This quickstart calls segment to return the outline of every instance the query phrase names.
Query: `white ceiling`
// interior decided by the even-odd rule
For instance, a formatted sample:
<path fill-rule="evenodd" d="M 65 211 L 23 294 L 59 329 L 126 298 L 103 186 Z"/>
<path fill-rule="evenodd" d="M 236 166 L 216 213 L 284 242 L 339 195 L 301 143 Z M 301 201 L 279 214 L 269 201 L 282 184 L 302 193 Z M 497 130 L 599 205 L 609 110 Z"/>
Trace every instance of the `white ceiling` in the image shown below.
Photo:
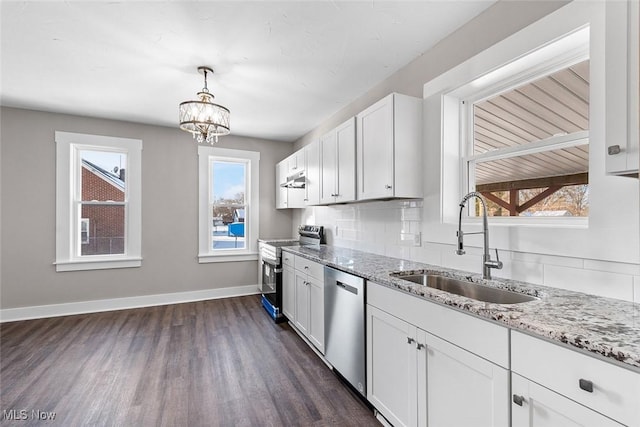
<path fill-rule="evenodd" d="M 299 138 L 334 113 L 392 74 L 491 5 L 494 1 L 451 0 L 447 1 L 261 1 L 143 2 L 108 1 L 80 2 L 70 1 L 18 2 L 1 0 L 1 78 L 0 97 L 1 105 L 177 127 L 177 107 L 180 102 L 194 98 L 204 84 L 196 69 L 199 65 L 210 65 L 216 72 L 209 80 L 209 87 L 217 102 L 231 109 L 232 134 L 290 141 Z"/>

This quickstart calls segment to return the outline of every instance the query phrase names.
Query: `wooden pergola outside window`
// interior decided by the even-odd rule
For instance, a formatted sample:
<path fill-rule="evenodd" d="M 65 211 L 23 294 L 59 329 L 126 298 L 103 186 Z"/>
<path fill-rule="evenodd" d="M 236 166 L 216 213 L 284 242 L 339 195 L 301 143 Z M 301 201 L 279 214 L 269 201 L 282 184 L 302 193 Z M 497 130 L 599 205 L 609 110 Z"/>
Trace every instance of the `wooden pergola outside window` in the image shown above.
<path fill-rule="evenodd" d="M 586 216 L 588 212 L 589 106 L 589 60 L 587 59 L 543 77 L 502 93 L 469 104 L 469 116 L 472 120 L 472 146 L 468 150 L 471 154 L 465 158 L 470 189 L 480 192 L 488 202 L 488 214 L 495 216 L 556 216 L 564 212 L 568 216 Z M 563 205 L 562 198 L 572 199 Z"/>

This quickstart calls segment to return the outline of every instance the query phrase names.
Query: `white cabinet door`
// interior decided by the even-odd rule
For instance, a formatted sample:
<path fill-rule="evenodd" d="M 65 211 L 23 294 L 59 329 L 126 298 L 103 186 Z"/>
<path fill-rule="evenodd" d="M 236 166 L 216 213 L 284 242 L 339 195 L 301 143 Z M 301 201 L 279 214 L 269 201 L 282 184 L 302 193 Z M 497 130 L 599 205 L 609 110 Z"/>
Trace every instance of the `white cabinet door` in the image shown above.
<path fill-rule="evenodd" d="M 298 330 L 306 336 L 309 336 L 309 283 L 306 274 L 300 272 L 296 270 L 295 273 L 295 319 L 294 323 Z"/>
<path fill-rule="evenodd" d="M 377 102 L 356 116 L 358 129 L 357 138 L 357 158 L 358 184 L 357 199 L 360 200 L 393 197 L 394 137 L 394 125 L 393 94 Z"/>
<path fill-rule="evenodd" d="M 357 200 L 366 200 L 388 198 L 422 198 L 422 168 L 423 164 L 422 153 L 422 100 L 401 94 L 392 93 L 357 115 L 357 167 L 358 173 Z"/>
<path fill-rule="evenodd" d="M 588 427 L 618 427 L 622 425 L 600 414 L 561 395 L 543 387 L 513 372 L 511 380 L 513 394 L 511 407 L 512 413 L 512 427 L 554 427 L 558 426 L 567 427 L 577 426 Z"/>
<path fill-rule="evenodd" d="M 280 185 L 286 182 L 287 168 L 287 164 L 286 159 L 276 164 L 275 170 L 276 180 L 276 209 L 283 209 L 287 208 L 287 197 L 288 193 L 286 187 L 283 187 Z"/>
<path fill-rule="evenodd" d="M 356 178 L 355 147 L 355 120 L 351 118 L 320 138 L 321 171 L 321 179 L 320 204 L 342 203 L 356 200 L 355 182 Z"/>
<path fill-rule="evenodd" d="M 300 171 L 300 170 L 304 170 L 305 164 L 305 153 L 304 149 L 300 149 L 285 159 L 287 166 L 286 175 L 291 175 Z"/>
<path fill-rule="evenodd" d="M 307 206 L 317 205 L 320 204 L 320 190 L 321 186 L 320 177 L 320 142 L 317 140 L 309 144 L 305 147 L 306 153 L 306 162 L 305 171 L 306 175 L 305 194 L 305 202 Z"/>
<path fill-rule="evenodd" d="M 308 304 L 309 321 L 309 325 L 308 329 L 309 333 L 308 338 L 316 347 L 320 352 L 324 354 L 324 282 L 310 277 L 308 281 L 309 300 Z"/>
<path fill-rule="evenodd" d="M 336 136 L 335 132 L 331 131 L 321 137 L 320 142 L 321 164 L 321 184 L 320 203 L 325 204 L 334 203 L 336 195 L 338 161 L 337 157 Z"/>
<path fill-rule="evenodd" d="M 305 195 L 305 188 L 286 188 L 287 192 L 287 208 L 306 208 Z"/>
<path fill-rule="evenodd" d="M 356 157 L 355 134 L 355 121 L 353 118 L 348 120 L 336 128 L 337 165 L 336 192 L 335 202 L 342 203 L 356 200 Z"/>
<path fill-rule="evenodd" d="M 640 114 L 640 28 L 640 6 L 637 0 L 606 2 L 606 137 L 606 173 L 616 175 L 637 174 L 639 165 Z"/>
<path fill-rule="evenodd" d="M 283 291 L 282 300 L 282 312 L 290 321 L 295 322 L 295 301 L 296 303 L 295 294 L 295 276 L 294 269 L 285 266 L 283 269 L 283 282 L 282 287 Z"/>
<path fill-rule="evenodd" d="M 509 427 L 509 371 L 459 347 L 427 333 L 417 336 L 417 342 L 426 344 L 421 352 L 425 353 L 426 375 L 418 375 L 418 379 L 425 378 L 426 386 L 418 384 L 419 406 L 426 407 L 427 426 L 446 426 Z"/>
<path fill-rule="evenodd" d="M 367 398 L 386 419 L 395 426 L 417 426 L 417 387 L 415 333 L 416 327 L 370 305 L 366 305 L 367 345 Z"/>

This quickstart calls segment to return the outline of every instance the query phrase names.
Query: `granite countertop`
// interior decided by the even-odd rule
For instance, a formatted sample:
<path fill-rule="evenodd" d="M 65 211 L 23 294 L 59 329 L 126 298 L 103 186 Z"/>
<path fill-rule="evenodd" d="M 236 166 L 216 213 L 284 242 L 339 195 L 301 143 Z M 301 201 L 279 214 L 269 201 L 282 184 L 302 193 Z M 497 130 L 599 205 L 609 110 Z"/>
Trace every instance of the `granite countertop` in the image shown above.
<path fill-rule="evenodd" d="M 283 250 L 390 287 L 494 321 L 510 328 L 571 346 L 577 349 L 601 356 L 614 363 L 640 372 L 640 305 L 625 301 L 595 296 L 577 292 L 505 279 L 485 281 L 481 275 L 344 248 L 322 245 L 318 247 L 296 246 L 283 247 Z M 535 296 L 541 299 L 525 303 L 506 305 L 487 303 L 427 287 L 389 276 L 393 272 L 403 271 L 409 274 L 416 270 L 431 270 L 450 277 L 461 278 L 488 285 Z"/>

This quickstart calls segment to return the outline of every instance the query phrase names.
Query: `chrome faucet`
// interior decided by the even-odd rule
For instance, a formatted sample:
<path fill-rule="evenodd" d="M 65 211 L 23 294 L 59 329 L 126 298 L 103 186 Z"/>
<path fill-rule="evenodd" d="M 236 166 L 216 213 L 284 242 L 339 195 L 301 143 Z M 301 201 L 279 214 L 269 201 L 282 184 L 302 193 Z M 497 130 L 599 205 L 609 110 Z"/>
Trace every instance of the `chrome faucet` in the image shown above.
<path fill-rule="evenodd" d="M 458 241 L 456 254 L 461 255 L 465 255 L 463 240 L 463 236 L 466 234 L 484 234 L 483 272 L 483 278 L 487 280 L 491 280 L 491 268 L 502 269 L 503 263 L 499 260 L 498 251 L 496 248 L 496 260 L 491 260 L 489 245 L 489 235 L 486 203 L 480 193 L 476 192 L 470 192 L 464 196 L 460 203 L 459 225 L 457 233 Z M 464 233 L 462 230 L 462 213 L 466 203 L 469 199 L 474 197 L 479 199 L 483 208 L 483 231 L 479 232 L 468 232 Z"/>

